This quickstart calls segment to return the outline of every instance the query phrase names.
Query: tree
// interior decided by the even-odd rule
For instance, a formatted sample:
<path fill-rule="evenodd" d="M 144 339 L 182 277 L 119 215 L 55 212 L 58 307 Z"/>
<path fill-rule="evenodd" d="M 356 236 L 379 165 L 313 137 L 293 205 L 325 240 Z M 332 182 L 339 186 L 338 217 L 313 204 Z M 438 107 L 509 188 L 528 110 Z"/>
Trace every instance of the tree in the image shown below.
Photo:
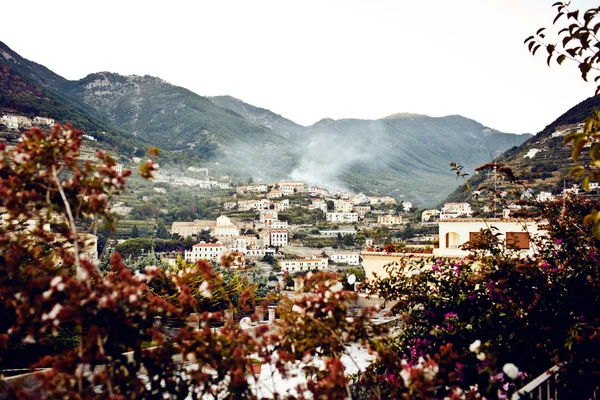
<path fill-rule="evenodd" d="M 326 205 L 327 203 L 327 211 L 334 211 L 335 209 L 335 202 L 334 204 L 333 200 L 327 200 Z"/>
<path fill-rule="evenodd" d="M 587 82 L 590 77 L 594 75 L 594 82 L 598 83 L 595 94 L 600 94 L 600 51 L 600 40 L 598 34 L 600 27 L 600 7 L 583 11 L 570 8 L 570 2 L 558 2 L 553 5 L 558 12 L 553 22 L 554 28 L 559 29 L 549 36 L 546 28 L 539 28 L 535 33 L 524 40 L 533 56 L 543 46 L 548 54 L 547 63 L 549 67 L 553 60 L 559 65 L 568 60 L 577 64 L 583 80 Z M 600 182 L 600 128 L 600 110 L 595 110 L 592 115 L 585 119 L 583 131 L 569 134 L 565 138 L 563 142 L 573 144 L 572 159 L 577 163 L 584 148 L 589 145 L 589 151 L 590 161 L 588 165 L 576 165 L 569 174 L 580 179 L 583 189 L 590 192 L 590 181 Z M 600 211 L 594 208 L 586 218 L 586 224 L 592 226 L 592 232 L 596 238 L 600 240 Z"/>
<path fill-rule="evenodd" d="M 156 231 L 156 237 L 158 238 L 162 238 L 164 239 L 169 237 L 170 236 L 168 231 L 167 230 L 164 221 L 165 220 L 159 219 L 157 224 Z"/>
<path fill-rule="evenodd" d="M 138 238 L 140 234 L 139 235 L 139 230 L 137 226 L 137 225 L 134 224 L 134 225 L 131 232 L 131 237 L 134 238 Z"/>

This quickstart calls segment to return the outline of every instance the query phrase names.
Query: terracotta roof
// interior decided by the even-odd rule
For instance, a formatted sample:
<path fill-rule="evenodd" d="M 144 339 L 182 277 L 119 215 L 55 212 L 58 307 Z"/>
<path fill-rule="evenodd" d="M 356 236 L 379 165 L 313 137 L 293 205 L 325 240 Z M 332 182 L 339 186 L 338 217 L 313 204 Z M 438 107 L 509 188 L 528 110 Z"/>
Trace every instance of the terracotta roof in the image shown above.
<path fill-rule="evenodd" d="M 193 245 L 193 247 L 225 247 L 223 244 L 219 243 L 200 243 Z"/>

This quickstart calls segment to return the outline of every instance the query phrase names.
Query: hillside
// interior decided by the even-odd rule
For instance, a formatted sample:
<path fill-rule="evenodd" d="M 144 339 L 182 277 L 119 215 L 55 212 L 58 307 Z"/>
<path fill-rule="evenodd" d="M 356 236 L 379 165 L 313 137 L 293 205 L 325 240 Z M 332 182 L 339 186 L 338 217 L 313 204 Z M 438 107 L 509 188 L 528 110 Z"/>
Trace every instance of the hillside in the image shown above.
<path fill-rule="evenodd" d="M 552 135 L 556 132 L 565 132 L 578 129 L 577 125 L 590 115 L 592 111 L 600 106 L 600 96 L 588 98 L 567 111 L 522 145 L 511 148 L 499 156 L 495 161 L 509 165 L 520 179 L 524 180 L 533 193 L 536 194 L 540 191 L 548 191 L 558 195 L 564 187 L 569 187 L 579 182 L 569 176 L 569 172 L 575 164 L 571 158 L 572 147 L 563 145 L 563 136 Z M 481 186 L 487 186 L 493 183 L 493 174 L 485 173 L 473 176 L 469 180 L 469 184 L 474 188 Z M 463 187 L 459 187 L 444 201 L 470 201 L 470 193 Z M 500 189 L 509 186 L 500 181 Z"/>
<path fill-rule="evenodd" d="M 44 67 L 20 56 L 0 41 L 0 107 L 3 111 L 30 116 L 43 116 L 50 117 L 63 124 L 69 122 L 75 127 L 83 130 L 97 138 L 100 146 L 131 158 L 133 154 L 143 155 L 150 144 L 120 129 L 109 121 L 107 117 L 65 93 L 63 88 L 67 85 L 68 81 Z M 167 151 L 161 155 L 161 161 L 175 161 Z"/>
<path fill-rule="evenodd" d="M 456 185 L 455 179 L 450 172 L 449 163 L 453 161 L 462 163 L 470 169 L 490 160 L 504 149 L 517 145 L 528 139 L 531 135 L 513 135 L 494 131 L 472 120 L 460 116 L 434 117 L 409 115 L 377 120 L 364 120 L 348 119 L 336 121 L 328 119 L 320 121 L 307 129 L 303 136 L 307 146 L 296 169 L 291 173 L 294 178 L 327 182 L 339 180 L 355 191 L 391 194 L 401 199 L 417 200 L 420 204 L 435 204 Z"/>
<path fill-rule="evenodd" d="M 233 111 L 248 121 L 270 128 L 275 132 L 287 138 L 295 139 L 305 131 L 304 127 L 269 110 L 251 105 L 231 96 L 217 96 L 209 98 L 212 102 L 226 109 Z"/>
<path fill-rule="evenodd" d="M 124 76 L 107 72 L 90 75 L 81 80 L 70 82 L 65 88 L 68 94 L 78 98 L 87 105 L 104 114 L 118 127 L 160 148 L 187 155 L 196 159 L 218 163 L 218 169 L 229 174 L 248 176 L 268 175 L 267 172 L 279 176 L 284 175 L 291 165 L 292 159 L 285 151 L 289 146 L 288 141 L 267 127 L 249 122 L 234 112 L 220 107 L 207 98 L 198 95 L 184 88 L 172 85 L 159 78 L 148 76 Z M 280 156 L 276 159 L 262 156 L 277 150 Z"/>
<path fill-rule="evenodd" d="M 45 67 L 23 58 L 0 42 L 0 66 L 2 70 L 0 89 L 0 107 L 10 108 L 26 114 L 50 116 L 60 122 L 72 121 L 124 156 L 141 155 L 149 145 L 162 148 L 162 164 L 196 165 L 210 168 L 214 173 L 267 181 L 283 179 L 305 179 L 310 183 L 334 189 L 342 188 L 416 201 L 422 205 L 436 204 L 457 186 L 448 166 L 451 161 L 461 163 L 470 171 L 506 150 L 527 140 L 531 135 L 515 135 L 499 132 L 470 119 L 459 116 L 434 117 L 401 113 L 377 120 L 344 119 L 340 120 L 324 119 L 309 127 L 304 127 L 269 110 L 251 105 L 229 96 L 207 98 L 153 76 L 124 76 L 109 72 L 94 73 L 76 81 L 66 80 Z"/>

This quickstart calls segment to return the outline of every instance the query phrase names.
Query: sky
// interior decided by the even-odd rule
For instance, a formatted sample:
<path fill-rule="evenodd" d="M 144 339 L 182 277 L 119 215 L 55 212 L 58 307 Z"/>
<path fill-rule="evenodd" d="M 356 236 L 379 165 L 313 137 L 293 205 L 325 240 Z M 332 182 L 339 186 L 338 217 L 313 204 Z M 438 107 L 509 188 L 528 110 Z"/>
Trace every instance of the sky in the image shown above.
<path fill-rule="evenodd" d="M 22 56 L 45 66 L 66 78 L 75 80 L 99 71 L 156 76 L 204 96 L 230 95 L 256 106 L 266 108 L 303 125 L 310 125 L 323 118 L 378 119 L 394 113 L 404 112 L 440 116 L 458 114 L 474 119 L 489 127 L 510 133 L 536 133 L 571 107 L 594 94 L 594 83 L 584 83 L 574 65 L 548 67 L 542 50 L 536 57 L 531 56 L 522 41 L 540 27 L 551 25 L 556 12 L 551 6 L 555 0 L 363 0 L 313 0 L 125 1 L 35 1 L 21 0 L 4 2 L 1 7 L 0 40 Z M 599 5 L 589 0 L 572 0 L 572 7 L 585 9 Z"/>

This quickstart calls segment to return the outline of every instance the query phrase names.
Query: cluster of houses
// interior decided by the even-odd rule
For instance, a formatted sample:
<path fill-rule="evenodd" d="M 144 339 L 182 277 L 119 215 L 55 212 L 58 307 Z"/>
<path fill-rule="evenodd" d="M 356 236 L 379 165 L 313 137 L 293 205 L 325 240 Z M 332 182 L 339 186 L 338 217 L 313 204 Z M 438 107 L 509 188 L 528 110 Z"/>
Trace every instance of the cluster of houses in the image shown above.
<path fill-rule="evenodd" d="M 34 126 L 52 127 L 55 121 L 51 118 L 42 117 L 38 116 L 32 119 L 26 116 L 9 114 L 3 114 L 0 120 L 7 128 L 11 130 L 28 129 Z"/>
<path fill-rule="evenodd" d="M 196 220 L 192 222 L 174 222 L 171 229 L 171 233 L 186 237 L 200 234 L 206 231 L 219 240 L 215 243 L 207 243 L 203 241 L 193 245 L 191 249 L 184 252 L 184 260 L 191 262 L 195 262 L 201 259 L 210 260 L 219 262 L 224 255 L 235 252 L 240 254 L 246 259 L 253 259 L 262 258 L 266 255 L 275 255 L 277 249 L 288 245 L 288 227 L 287 222 L 278 220 L 276 214 L 263 213 L 261 223 L 262 229 L 260 234 L 240 234 L 242 229 L 227 216 L 219 216 L 216 221 L 208 220 Z M 294 272 L 315 269 L 324 269 L 328 267 L 328 258 L 314 258 L 316 259 L 293 260 L 282 261 L 281 266 L 284 271 Z M 339 263 L 346 263 L 353 265 L 359 265 L 359 252 L 338 252 L 331 256 L 332 261 Z"/>
<path fill-rule="evenodd" d="M 314 186 L 309 190 L 305 181 L 280 181 L 272 185 L 261 183 L 244 186 L 239 186 L 235 189 L 237 195 L 253 194 L 265 197 L 259 199 L 241 200 L 230 202 L 226 202 L 223 206 L 225 210 L 232 210 L 245 211 L 256 210 L 260 211 L 267 210 L 284 211 L 290 208 L 290 203 L 288 199 L 278 201 L 274 200 L 300 193 L 309 193 L 312 198 L 311 203 L 304 206 L 307 210 L 320 210 L 325 214 L 327 222 L 338 223 L 356 223 L 363 219 L 367 213 L 371 211 L 371 205 L 396 205 L 396 199 L 386 196 L 382 197 L 372 196 L 367 196 L 363 193 L 355 194 L 339 190 L 331 192 L 323 188 Z M 401 224 L 403 219 L 399 216 L 382 216 L 380 224 Z M 412 202 L 403 202 L 402 205 L 405 211 L 409 211 L 412 207 Z"/>

